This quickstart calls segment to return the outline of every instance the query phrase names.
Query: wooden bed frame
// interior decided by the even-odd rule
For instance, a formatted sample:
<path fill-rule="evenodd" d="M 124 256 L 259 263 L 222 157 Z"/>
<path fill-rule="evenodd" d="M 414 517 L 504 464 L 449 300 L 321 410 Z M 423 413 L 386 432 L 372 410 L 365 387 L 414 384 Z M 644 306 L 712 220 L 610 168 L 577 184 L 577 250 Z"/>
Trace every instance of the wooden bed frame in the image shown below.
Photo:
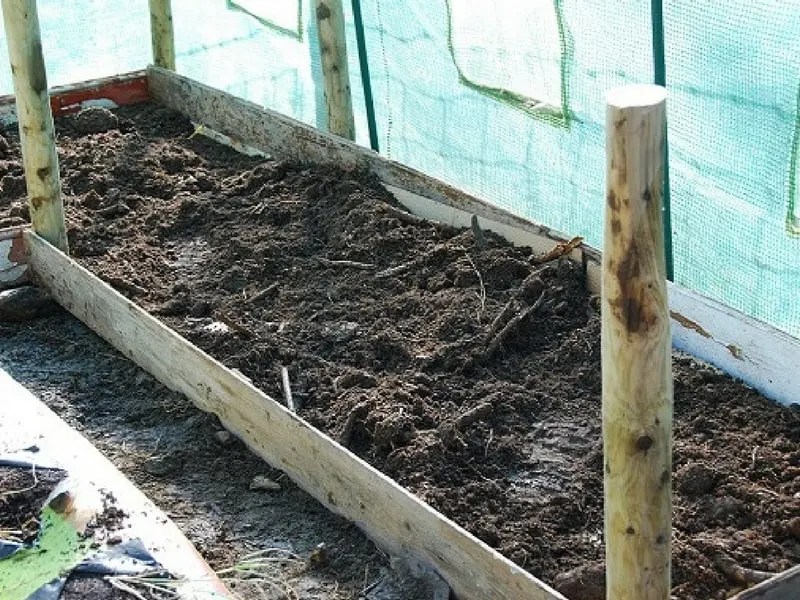
<path fill-rule="evenodd" d="M 25 227 L 0 231 L 0 289 L 30 280 L 47 289 L 57 301 L 115 347 L 170 388 L 182 392 L 200 408 L 218 415 L 225 426 L 272 466 L 282 471 L 329 509 L 355 523 L 384 550 L 438 572 L 461 600 L 505 599 L 534 600 L 564 600 L 561 595 L 451 521 L 186 340 Z M 458 226 L 469 226 L 474 214 L 484 229 L 492 230 L 517 245 L 530 246 L 535 253 L 549 252 L 568 243 L 568 237 L 500 208 L 364 148 L 156 66 L 144 71 L 52 90 L 51 103 L 56 116 L 94 104 L 113 105 L 152 101 L 179 111 L 208 131 L 223 135 L 235 148 L 252 148 L 279 158 L 370 169 L 411 212 L 425 218 Z M 800 403 L 800 340 L 680 286 L 669 285 L 674 346 L 735 376 L 778 403 Z M 600 293 L 600 252 L 582 244 L 567 254 L 584 267 L 589 290 Z M 0 120 L 13 119 L 13 99 L 0 99 Z"/>

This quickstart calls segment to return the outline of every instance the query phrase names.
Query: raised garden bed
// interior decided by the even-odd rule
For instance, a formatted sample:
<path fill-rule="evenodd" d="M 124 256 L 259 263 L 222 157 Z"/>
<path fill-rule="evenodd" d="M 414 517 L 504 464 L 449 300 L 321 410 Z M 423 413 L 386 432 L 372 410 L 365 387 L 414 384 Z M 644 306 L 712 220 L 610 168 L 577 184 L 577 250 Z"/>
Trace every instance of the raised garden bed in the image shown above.
<path fill-rule="evenodd" d="M 362 173 L 246 157 L 198 136 L 188 119 L 159 106 L 121 108 L 113 115 L 65 117 L 56 124 L 73 257 L 181 334 L 274 397 L 284 397 L 280 367 L 287 366 L 292 394 L 300 415 L 543 581 L 553 583 L 572 600 L 602 597 L 602 471 L 598 302 L 587 290 L 584 272 L 576 264 L 511 245 L 479 227 L 461 230 L 422 221 L 405 213 L 375 179 Z M 675 497 L 673 578 L 676 596 L 683 599 L 725 598 L 743 586 L 732 565 L 776 573 L 800 561 L 800 450 L 800 410 L 779 406 L 715 370 L 683 356 L 675 356 Z M 25 222 L 24 186 L 14 130 L 4 133 L 9 145 L 1 174 L 7 226 Z"/>

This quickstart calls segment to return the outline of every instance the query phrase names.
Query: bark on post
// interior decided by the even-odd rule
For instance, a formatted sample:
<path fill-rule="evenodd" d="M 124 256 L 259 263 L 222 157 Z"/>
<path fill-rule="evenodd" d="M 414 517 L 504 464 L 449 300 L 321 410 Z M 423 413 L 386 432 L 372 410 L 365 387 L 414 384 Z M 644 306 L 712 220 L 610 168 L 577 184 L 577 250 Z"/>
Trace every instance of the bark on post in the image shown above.
<path fill-rule="evenodd" d="M 151 23 L 151 33 L 153 60 L 155 65 L 170 70 L 176 70 L 176 61 L 173 24 L 171 5 L 171 0 L 149 0 Z"/>
<path fill-rule="evenodd" d="M 608 600 L 669 600 L 670 592 L 672 383 L 670 326 L 667 297 L 662 205 L 666 120 L 666 91 L 662 86 L 644 85 L 618 88 L 607 94 L 607 178 L 602 298 L 602 401 L 605 483 L 606 596 Z"/>
<path fill-rule="evenodd" d="M 28 199 L 33 229 L 40 235 L 62 251 L 67 252 L 68 246 L 60 184 L 54 126 L 49 97 L 36 2 L 35 0 L 2 0 L 2 8 L 13 81 Z"/>
<path fill-rule="evenodd" d="M 316 0 L 316 17 L 318 33 L 328 119 L 328 128 L 330 132 L 350 140 L 355 140 L 355 128 L 349 77 L 343 9 L 342 0 Z"/>

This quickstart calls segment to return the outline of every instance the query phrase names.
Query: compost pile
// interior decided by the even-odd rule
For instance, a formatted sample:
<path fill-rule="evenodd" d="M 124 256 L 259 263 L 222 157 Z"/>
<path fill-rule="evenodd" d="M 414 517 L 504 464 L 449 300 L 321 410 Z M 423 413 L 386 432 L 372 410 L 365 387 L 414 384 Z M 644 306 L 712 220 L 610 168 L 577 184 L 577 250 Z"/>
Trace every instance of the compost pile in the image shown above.
<path fill-rule="evenodd" d="M 599 301 L 586 291 L 582 269 L 567 260 L 532 255 L 529 248 L 515 248 L 480 227 L 460 230 L 425 222 L 406 214 L 383 187 L 367 174 L 244 156 L 195 134 L 188 119 L 158 106 L 146 105 L 109 112 L 98 108 L 56 122 L 71 251 L 77 260 L 216 358 L 236 369 L 273 397 L 282 399 L 281 366 L 288 367 L 291 390 L 302 416 L 501 552 L 574 600 L 602 598 L 602 471 Z M 683 599 L 723 598 L 745 586 L 739 567 L 775 573 L 800 561 L 800 409 L 776 406 L 747 387 L 708 367 L 675 355 L 675 431 L 674 596 Z M 0 179 L 3 226 L 27 219 L 17 134 L 6 130 L 7 148 L 0 151 Z"/>

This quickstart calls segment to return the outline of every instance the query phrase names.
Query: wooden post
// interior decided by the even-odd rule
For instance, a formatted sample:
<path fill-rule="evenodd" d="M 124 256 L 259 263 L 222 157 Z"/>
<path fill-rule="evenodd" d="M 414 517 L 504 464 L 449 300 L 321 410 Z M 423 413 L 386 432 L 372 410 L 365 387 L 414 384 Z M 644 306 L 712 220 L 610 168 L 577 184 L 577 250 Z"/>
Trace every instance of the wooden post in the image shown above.
<path fill-rule="evenodd" d="M 151 36 L 154 65 L 171 70 L 176 70 L 176 61 L 173 24 L 171 5 L 171 0 L 149 0 L 151 23 Z"/>
<path fill-rule="evenodd" d="M 68 245 L 61 192 L 54 126 L 49 97 L 46 73 L 41 42 L 36 0 L 2 0 L 2 8 L 13 81 L 28 199 L 33 229 L 49 242 L 64 252 L 68 252 Z"/>
<path fill-rule="evenodd" d="M 328 128 L 330 132 L 350 140 L 355 140 L 355 128 L 349 76 L 342 0 L 316 0 L 316 12 L 319 42 L 328 118 Z"/>
<path fill-rule="evenodd" d="M 662 207 L 666 121 L 666 90 L 654 85 L 620 87 L 607 94 L 607 185 L 602 290 L 602 403 L 605 481 L 606 600 L 670 600 L 672 378 L 670 323 L 667 295 Z"/>

